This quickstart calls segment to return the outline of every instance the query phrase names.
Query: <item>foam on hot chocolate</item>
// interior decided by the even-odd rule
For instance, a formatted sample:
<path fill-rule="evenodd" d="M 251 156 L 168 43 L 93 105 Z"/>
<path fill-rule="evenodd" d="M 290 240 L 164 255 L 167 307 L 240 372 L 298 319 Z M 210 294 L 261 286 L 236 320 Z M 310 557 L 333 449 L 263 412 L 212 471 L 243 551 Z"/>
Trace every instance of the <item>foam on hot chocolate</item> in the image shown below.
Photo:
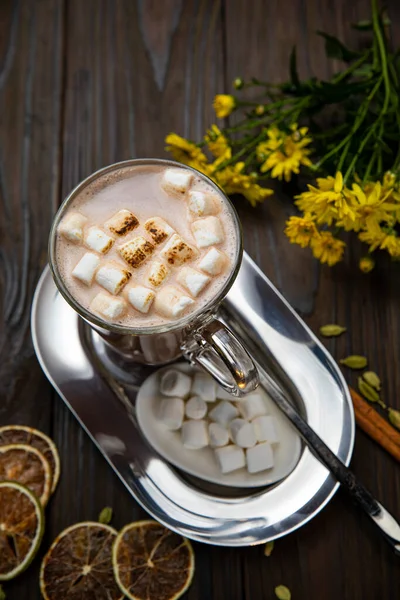
<path fill-rule="evenodd" d="M 59 272 L 68 290 L 78 303 L 104 320 L 129 327 L 158 326 L 179 319 L 209 304 L 225 284 L 234 267 L 239 242 L 231 208 L 224 198 L 206 180 L 187 169 L 158 166 L 135 165 L 120 168 L 100 176 L 81 190 L 64 212 L 57 229 L 56 258 Z"/>

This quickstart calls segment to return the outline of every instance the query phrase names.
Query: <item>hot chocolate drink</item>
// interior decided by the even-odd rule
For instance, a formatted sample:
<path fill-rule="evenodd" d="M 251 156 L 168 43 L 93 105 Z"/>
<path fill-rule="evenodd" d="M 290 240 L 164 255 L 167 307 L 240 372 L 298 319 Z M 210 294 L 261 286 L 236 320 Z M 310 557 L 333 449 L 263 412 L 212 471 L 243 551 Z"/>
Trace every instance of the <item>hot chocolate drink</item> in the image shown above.
<path fill-rule="evenodd" d="M 85 309 L 107 322 L 135 328 L 163 325 L 180 319 L 207 306 L 222 290 L 236 265 L 239 241 L 232 208 L 223 196 L 201 176 L 185 168 L 148 165 L 129 165 L 101 175 L 84 187 L 66 207 L 57 228 L 55 254 L 58 271 L 71 296 Z"/>

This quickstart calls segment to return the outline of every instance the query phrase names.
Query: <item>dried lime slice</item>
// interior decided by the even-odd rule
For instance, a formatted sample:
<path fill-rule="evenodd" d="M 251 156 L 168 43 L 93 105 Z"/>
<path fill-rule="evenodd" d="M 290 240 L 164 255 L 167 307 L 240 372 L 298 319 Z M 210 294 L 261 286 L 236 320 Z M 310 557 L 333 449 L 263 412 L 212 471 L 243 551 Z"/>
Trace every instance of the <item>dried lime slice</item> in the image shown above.
<path fill-rule="evenodd" d="M 54 492 L 60 477 L 60 460 L 57 448 L 54 443 L 50 438 L 40 431 L 26 426 L 18 425 L 0 426 L 0 446 L 15 444 L 27 444 L 39 450 L 47 460 L 50 466 L 52 478 L 51 485 L 51 492 Z"/>
<path fill-rule="evenodd" d="M 192 547 L 189 541 L 154 521 L 140 521 L 125 526 L 118 535 L 113 548 L 113 562 L 115 578 L 122 592 L 132 600 L 175 600 L 181 597 L 191 584 L 194 572 L 194 555 Z"/>
<path fill-rule="evenodd" d="M 0 487 L 0 581 L 5 581 L 13 578 L 26 569 L 34 557 L 40 545 L 44 529 L 44 520 L 43 509 L 40 502 L 29 489 L 17 482 L 11 481 L 1 481 Z"/>
<path fill-rule="evenodd" d="M 50 495 L 51 477 L 51 470 L 48 462 L 40 452 L 31 446 L 22 444 L 14 444 L 6 446 L 0 446 L 0 481 L 16 481 L 24 485 L 32 491 L 39 499 L 44 507 L 47 503 Z"/>
<path fill-rule="evenodd" d="M 66 598 L 70 600 L 87 600 L 92 597 L 98 600 L 122 600 L 123 596 L 115 581 L 112 564 L 112 549 L 117 533 L 113 528 L 107 525 L 94 522 L 82 522 L 65 529 L 54 541 L 42 562 L 40 576 L 40 586 L 43 597 L 47 600 L 58 600 Z"/>

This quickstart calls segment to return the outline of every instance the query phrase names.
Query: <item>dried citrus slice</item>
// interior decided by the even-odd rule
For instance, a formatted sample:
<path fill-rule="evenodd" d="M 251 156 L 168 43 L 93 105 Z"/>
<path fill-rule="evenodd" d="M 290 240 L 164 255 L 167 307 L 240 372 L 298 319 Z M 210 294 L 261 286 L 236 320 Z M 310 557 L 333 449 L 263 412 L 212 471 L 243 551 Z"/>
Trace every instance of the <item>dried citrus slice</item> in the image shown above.
<path fill-rule="evenodd" d="M 60 476 L 60 461 L 58 451 L 54 443 L 50 438 L 40 431 L 26 426 L 18 425 L 0 426 L 0 446 L 15 444 L 26 444 L 31 446 L 40 451 L 50 464 L 52 478 L 51 485 L 51 492 L 54 492 Z"/>
<path fill-rule="evenodd" d="M 115 578 L 122 592 L 132 600 L 176 600 L 186 591 L 191 584 L 194 572 L 194 555 L 192 547 L 189 541 L 154 521 L 140 521 L 125 526 L 118 535 L 113 548 L 113 562 Z"/>
<path fill-rule="evenodd" d="M 25 570 L 34 557 L 40 545 L 44 529 L 44 520 L 43 509 L 38 499 L 29 489 L 17 482 L 11 481 L 1 481 L 0 487 L 0 581 L 9 580 Z"/>
<path fill-rule="evenodd" d="M 65 598 L 69 600 L 85 600 L 92 598 L 99 600 L 121 600 L 123 596 L 115 581 L 112 564 L 112 547 L 117 535 L 116 531 L 110 526 L 94 522 L 82 522 L 74 525 L 66 529 L 56 538 L 42 562 L 40 576 L 40 586 L 43 597 L 47 600 L 59 600 Z"/>
<path fill-rule="evenodd" d="M 49 464 L 42 454 L 35 448 L 31 446 L 22 444 L 13 444 L 6 446 L 0 446 L 0 481 L 10 480 L 19 482 L 34 492 L 39 499 L 42 505 L 46 505 L 50 495 L 51 476 L 51 472 Z"/>

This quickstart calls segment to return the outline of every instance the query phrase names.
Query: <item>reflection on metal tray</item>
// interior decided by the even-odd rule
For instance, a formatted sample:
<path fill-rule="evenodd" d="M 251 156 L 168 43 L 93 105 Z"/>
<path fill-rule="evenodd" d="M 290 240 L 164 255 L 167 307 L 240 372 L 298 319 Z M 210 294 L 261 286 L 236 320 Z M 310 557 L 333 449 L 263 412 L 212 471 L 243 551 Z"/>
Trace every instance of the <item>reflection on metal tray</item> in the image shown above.
<path fill-rule="evenodd" d="M 118 367 L 99 337 L 88 329 L 57 291 L 47 267 L 38 284 L 32 308 L 32 332 L 36 353 L 43 369 L 50 381 L 134 497 L 150 514 L 170 528 L 190 538 L 207 543 L 230 546 L 241 546 L 259 543 L 287 534 L 305 523 L 318 513 L 333 495 L 338 485 L 325 468 L 304 447 L 299 461 L 290 475 L 274 486 L 249 490 L 220 487 L 183 474 L 159 457 L 142 436 L 136 422 L 134 402 L 138 386 L 154 369 L 132 364 Z M 273 374 L 317 433 L 344 463 L 349 464 L 354 442 L 354 420 L 351 402 L 344 380 L 331 357 L 266 277 L 245 253 L 239 275 L 221 308 L 221 317 L 239 336 L 251 351 L 260 369 Z"/>

